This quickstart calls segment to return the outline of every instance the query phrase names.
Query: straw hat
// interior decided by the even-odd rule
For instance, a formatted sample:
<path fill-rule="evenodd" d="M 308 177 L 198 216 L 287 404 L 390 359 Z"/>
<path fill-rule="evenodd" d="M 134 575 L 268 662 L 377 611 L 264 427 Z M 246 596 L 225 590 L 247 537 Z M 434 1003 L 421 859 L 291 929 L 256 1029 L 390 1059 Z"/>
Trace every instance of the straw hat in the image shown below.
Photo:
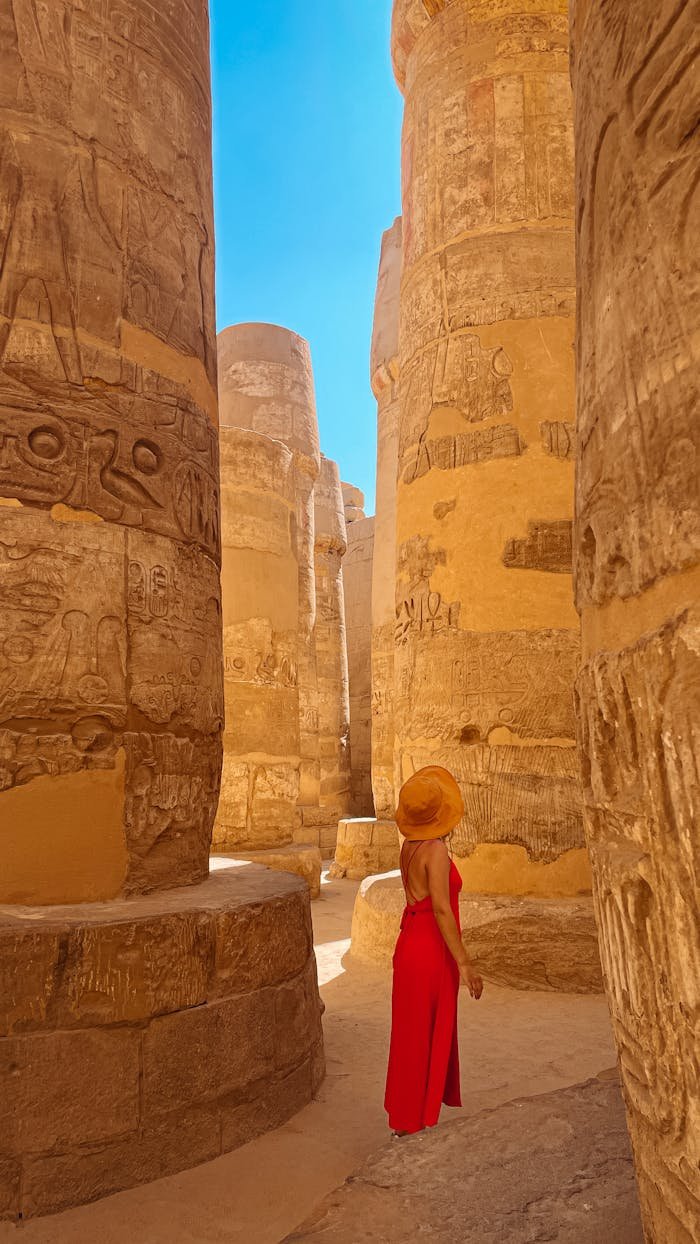
<path fill-rule="evenodd" d="M 428 766 L 419 770 L 406 781 L 401 789 L 395 818 L 401 834 L 409 840 L 425 840 L 443 837 L 455 827 L 464 814 L 464 804 L 458 784 L 452 775 L 442 766 Z"/>

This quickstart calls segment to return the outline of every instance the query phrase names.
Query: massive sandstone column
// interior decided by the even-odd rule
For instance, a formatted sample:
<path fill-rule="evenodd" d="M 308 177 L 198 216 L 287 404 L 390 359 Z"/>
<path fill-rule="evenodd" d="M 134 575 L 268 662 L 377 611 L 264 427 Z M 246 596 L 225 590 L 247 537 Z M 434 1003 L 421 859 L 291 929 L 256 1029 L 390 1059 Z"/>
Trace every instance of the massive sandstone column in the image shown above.
<path fill-rule="evenodd" d="M 347 549 L 347 540 L 342 493 L 337 463 L 321 455 L 321 472 L 314 493 L 315 523 L 316 626 L 315 641 L 317 668 L 319 749 L 320 765 L 319 822 L 321 846 L 334 846 L 338 820 L 347 815 L 350 804 L 350 749 L 349 744 L 350 718 L 347 651 L 345 625 L 342 561 Z"/>
<path fill-rule="evenodd" d="M 65 1207 L 208 1159 L 285 1117 L 308 1099 L 321 1071 L 319 1018 L 307 898 L 298 882 L 263 872 L 239 881 L 230 870 L 208 878 L 209 844 L 219 788 L 222 704 L 216 353 L 214 322 L 208 16 L 206 0 L 21 3 L 0 0 L 0 893 L 0 1216 L 16 1219 Z M 265 967 L 256 951 L 263 911 L 275 912 L 265 931 Z"/>
<path fill-rule="evenodd" d="M 351 782 L 350 787 L 350 814 L 354 817 L 373 817 L 371 770 L 371 648 L 372 626 L 371 618 L 374 518 L 364 516 L 364 494 L 354 486 L 342 483 L 347 535 L 347 551 L 343 560 L 344 611 L 347 649 L 349 689 Z"/>
<path fill-rule="evenodd" d="M 698 777 L 700 698 L 699 452 L 697 330 L 700 305 L 697 258 L 700 217 L 696 192 L 697 141 L 691 142 L 698 111 L 697 53 L 698 31 L 696 6 L 664 0 L 640 0 L 632 7 L 620 0 L 575 2 L 572 13 L 579 220 L 578 436 L 580 455 L 577 488 L 576 585 L 583 630 L 584 662 L 578 685 L 586 818 L 605 977 L 618 1046 L 647 1238 L 653 1244 L 692 1244 L 700 1229 L 700 1072 L 695 1025 L 700 1008 L 700 936 L 697 881 Z"/>
<path fill-rule="evenodd" d="M 403 266 L 401 290 L 399 479 L 397 498 L 397 623 L 395 657 L 397 781 L 434 758 L 453 770 L 461 783 L 467 810 L 453 840 L 468 887 L 476 891 L 573 895 L 589 887 L 576 765 L 573 688 L 580 632 L 571 590 L 571 524 L 573 489 L 573 334 L 574 330 L 573 153 L 566 0 L 434 0 L 395 0 L 393 30 L 394 65 L 406 99 L 403 139 Z"/>
<path fill-rule="evenodd" d="M 377 470 L 372 589 L 372 784 L 377 818 L 393 818 L 396 805 L 394 782 L 394 666 L 396 534 L 396 506 L 399 418 L 399 315 L 402 239 L 402 222 L 399 216 L 383 235 L 375 305 L 370 366 L 371 386 L 377 401 Z"/>
<path fill-rule="evenodd" d="M 297 686 L 299 571 L 294 538 L 295 478 L 293 453 L 282 443 L 257 432 L 221 425 L 222 588 L 226 717 L 222 787 L 214 837 L 214 847 L 253 849 L 291 842 L 299 823 L 299 708 Z"/>
<path fill-rule="evenodd" d="M 298 335 L 277 326 L 244 324 L 225 329 L 219 336 L 219 388 L 221 408 L 224 650 L 226 702 L 225 757 L 215 845 L 249 850 L 291 843 L 301 826 L 301 803 L 318 803 L 314 630 L 315 617 L 313 488 L 319 471 L 318 431 L 309 347 Z"/>

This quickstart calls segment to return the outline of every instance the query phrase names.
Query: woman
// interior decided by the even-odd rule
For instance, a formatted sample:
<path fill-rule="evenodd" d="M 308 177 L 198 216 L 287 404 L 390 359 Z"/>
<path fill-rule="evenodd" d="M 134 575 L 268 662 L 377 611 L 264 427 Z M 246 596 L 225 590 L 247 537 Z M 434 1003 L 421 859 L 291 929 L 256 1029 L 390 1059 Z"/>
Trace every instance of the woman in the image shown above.
<path fill-rule="evenodd" d="M 407 899 L 393 961 L 392 1028 L 385 1101 L 391 1129 L 398 1136 L 418 1132 L 437 1123 L 442 1104 L 461 1106 L 457 1028 L 457 1000 L 460 981 L 467 986 L 473 999 L 481 998 L 483 982 L 471 963 L 461 941 L 458 898 L 463 883 L 443 841 L 463 816 L 464 806 L 458 785 L 449 772 L 440 766 L 428 766 L 415 773 L 402 787 L 395 819 L 404 838 L 401 855 L 401 871 Z"/>

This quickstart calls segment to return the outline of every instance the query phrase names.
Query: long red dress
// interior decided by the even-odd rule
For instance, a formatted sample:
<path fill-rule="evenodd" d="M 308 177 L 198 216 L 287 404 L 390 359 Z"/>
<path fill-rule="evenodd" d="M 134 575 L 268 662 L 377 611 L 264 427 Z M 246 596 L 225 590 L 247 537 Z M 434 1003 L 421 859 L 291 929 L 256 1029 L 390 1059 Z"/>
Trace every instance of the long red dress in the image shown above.
<path fill-rule="evenodd" d="M 407 902 L 393 959 L 392 1028 L 384 1107 L 389 1115 L 389 1126 L 396 1131 L 413 1133 L 437 1124 L 442 1104 L 461 1107 L 457 1021 L 459 969 L 443 938 L 433 912 L 430 896 L 412 903 L 407 877 L 404 873 Z M 455 865 L 451 862 L 449 882 L 451 907 L 459 929 L 459 894 L 463 882 Z"/>

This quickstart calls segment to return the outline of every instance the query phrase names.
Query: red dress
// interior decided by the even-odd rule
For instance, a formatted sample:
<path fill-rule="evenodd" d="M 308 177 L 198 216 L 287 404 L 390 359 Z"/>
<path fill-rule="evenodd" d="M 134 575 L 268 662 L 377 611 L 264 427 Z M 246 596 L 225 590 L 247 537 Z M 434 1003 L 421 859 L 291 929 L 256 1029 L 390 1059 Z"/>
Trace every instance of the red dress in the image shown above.
<path fill-rule="evenodd" d="M 461 1106 L 457 1022 L 457 1005 L 460 979 L 458 967 L 443 938 L 433 912 L 430 895 L 415 904 L 407 901 L 412 897 L 404 874 L 407 898 L 393 960 L 392 1028 L 384 1107 L 389 1115 L 389 1126 L 396 1131 L 413 1133 L 437 1124 L 442 1103 L 451 1106 Z M 449 883 L 451 907 L 459 929 L 459 894 L 463 882 L 455 865 L 451 862 Z"/>

